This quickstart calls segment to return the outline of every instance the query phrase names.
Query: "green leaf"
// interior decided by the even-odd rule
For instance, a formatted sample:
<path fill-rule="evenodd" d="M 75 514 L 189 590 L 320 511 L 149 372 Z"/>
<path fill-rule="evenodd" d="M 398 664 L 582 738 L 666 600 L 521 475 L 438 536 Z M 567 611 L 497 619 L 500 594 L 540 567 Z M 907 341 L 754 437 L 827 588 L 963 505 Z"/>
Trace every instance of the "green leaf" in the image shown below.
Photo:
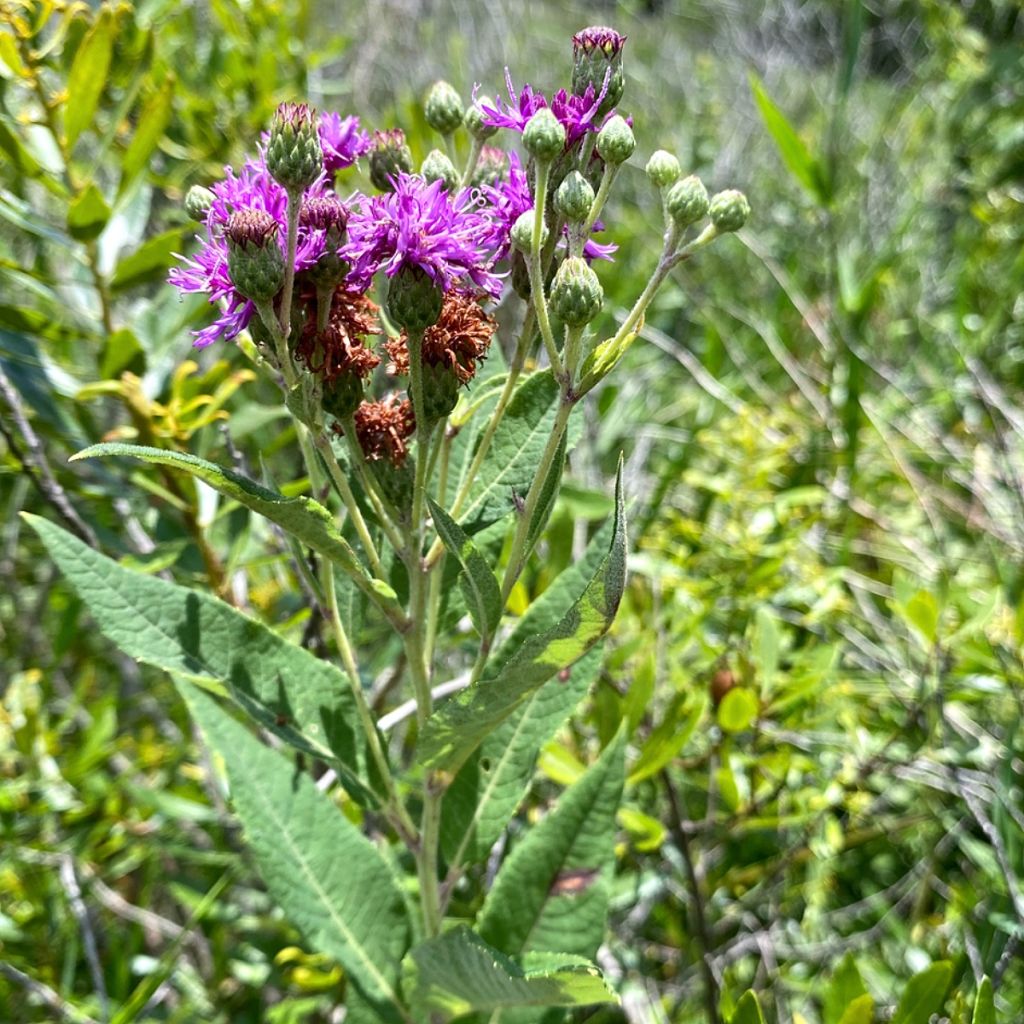
<path fill-rule="evenodd" d="M 769 96 L 759 78 L 751 73 L 750 83 L 754 98 L 766 126 L 776 144 L 784 164 L 794 177 L 814 199 L 825 205 L 829 201 L 823 181 L 822 171 L 819 163 L 811 154 L 793 126 L 780 109 Z"/>
<path fill-rule="evenodd" d="M 729 1024 L 766 1024 L 756 995 L 752 990 L 748 990 L 740 997 L 735 1011 Z"/>
<path fill-rule="evenodd" d="M 603 651 L 597 646 L 570 669 L 567 678 L 558 677 L 548 680 L 511 716 L 489 735 L 461 768 L 446 792 L 442 807 L 441 842 L 445 858 L 451 867 L 484 860 L 528 790 L 541 747 L 554 733 L 590 688 L 601 667 Z"/>
<path fill-rule="evenodd" d="M 374 846 L 292 761 L 262 744 L 203 691 L 183 682 L 178 686 L 207 740 L 224 761 L 230 782 L 231 798 L 270 894 L 315 949 L 336 959 L 368 1000 L 395 1020 L 401 1017 L 396 989 L 399 961 L 407 947 L 409 928 L 403 897 L 389 866 Z"/>
<path fill-rule="evenodd" d="M 100 377 L 105 380 L 118 379 L 126 369 L 141 375 L 145 370 L 145 353 L 134 333 L 126 328 L 115 330 L 105 341 L 99 369 Z"/>
<path fill-rule="evenodd" d="M 573 785 L 564 792 L 553 810 L 528 832 L 501 867 L 477 920 L 483 939 L 513 957 L 529 950 L 565 951 L 584 956 L 594 956 L 604 936 L 614 857 L 615 819 L 623 789 L 625 736 L 621 729 L 595 764 Z"/>
<path fill-rule="evenodd" d="M 593 578 L 579 598 L 557 622 L 542 632 L 517 642 L 515 647 L 505 644 L 484 670 L 480 680 L 445 703 L 429 720 L 420 742 L 419 759 L 428 767 L 456 771 L 489 733 L 512 714 L 545 682 L 559 671 L 569 667 L 598 642 L 611 625 L 624 590 L 626 562 L 626 538 L 620 466 L 616 486 L 616 512 L 611 543 Z"/>
<path fill-rule="evenodd" d="M 67 222 L 69 232 L 73 238 L 81 242 L 86 242 L 94 239 L 102 232 L 110 217 L 111 211 L 102 194 L 95 184 L 90 183 L 70 204 Z"/>
<path fill-rule="evenodd" d="M 735 687 L 726 694 L 717 710 L 717 719 L 720 726 L 726 733 L 736 733 L 741 732 L 749 728 L 756 718 L 759 710 L 757 698 L 749 688 L 741 687 Z"/>
<path fill-rule="evenodd" d="M 67 98 L 64 117 L 64 137 L 69 149 L 73 147 L 81 132 L 91 125 L 109 73 L 116 27 L 114 11 L 105 5 L 100 11 L 95 22 L 77 49 L 67 80 Z"/>
<path fill-rule="evenodd" d="M 627 784 L 632 786 L 658 773 L 672 761 L 686 745 L 702 719 L 708 700 L 706 691 L 694 697 L 687 694 L 679 694 L 671 704 L 669 711 L 650 734 L 633 766 Z"/>
<path fill-rule="evenodd" d="M 597 967 L 579 957 L 550 953 L 541 958 L 530 958 L 524 969 L 488 945 L 468 928 L 463 926 L 415 946 L 406 957 L 403 968 L 403 989 L 409 1000 L 415 1019 L 440 1024 L 475 1011 L 489 1012 L 514 1007 L 585 1006 L 618 1001 Z"/>
<path fill-rule="evenodd" d="M 469 612 L 484 648 L 489 649 L 492 637 L 501 619 L 503 606 L 500 587 L 493 572 L 473 542 L 447 513 L 428 496 L 430 512 L 439 536 L 447 549 L 455 558 L 462 568 L 460 582 Z"/>
<path fill-rule="evenodd" d="M 874 1003 L 870 994 L 863 994 L 853 999 L 847 1006 L 836 1024 L 873 1024 L 874 1016 Z"/>
<path fill-rule="evenodd" d="M 129 656 L 177 676 L 227 693 L 257 721 L 295 748 L 335 765 L 351 790 L 358 794 L 368 776 L 365 744 L 347 680 L 337 668 L 277 636 L 266 627 L 211 596 L 169 582 L 130 571 L 44 519 L 23 513 L 69 582 L 84 601 L 103 634 Z"/>
<path fill-rule="evenodd" d="M 986 975 L 980 981 L 974 1007 L 972 1019 L 972 1024 L 996 1024 L 993 988 L 990 978 Z"/>
<path fill-rule="evenodd" d="M 848 1006 L 867 992 L 866 988 L 857 967 L 855 959 L 851 953 L 847 953 L 836 968 L 824 994 L 823 1003 L 823 1024 L 840 1024 Z"/>
<path fill-rule="evenodd" d="M 568 432 L 565 432 L 546 475 L 540 492 L 539 499 L 530 521 L 527 533 L 526 551 L 532 550 L 547 524 L 559 494 L 560 486 L 563 477 L 568 443 Z"/>
<path fill-rule="evenodd" d="M 102 443 L 88 448 L 73 456 L 71 461 L 108 455 L 127 456 L 185 471 L 205 482 L 219 492 L 263 516 L 347 572 L 364 593 L 374 598 L 390 617 L 401 621 L 402 613 L 393 596 L 387 593 L 386 584 L 372 580 L 360 563 L 347 540 L 341 535 L 330 512 L 313 499 L 303 496 L 289 498 L 229 469 L 223 468 L 192 455 L 160 449 L 119 443 Z"/>
<path fill-rule="evenodd" d="M 937 961 L 921 972 L 913 976 L 908 982 L 890 1024 L 928 1024 L 931 1016 L 942 1008 L 952 975 L 952 963 L 948 961 Z"/>
<path fill-rule="evenodd" d="M 122 160 L 122 170 L 119 194 L 123 193 L 139 173 L 143 171 L 164 134 L 172 114 L 172 103 L 176 81 L 172 74 L 167 74 L 157 91 L 151 96 L 139 115 L 136 131 Z"/>
<path fill-rule="evenodd" d="M 118 292 L 164 276 L 167 269 L 172 264 L 174 254 L 182 248 L 183 232 L 179 229 L 174 229 L 153 237 L 118 262 L 110 281 L 111 291 Z"/>

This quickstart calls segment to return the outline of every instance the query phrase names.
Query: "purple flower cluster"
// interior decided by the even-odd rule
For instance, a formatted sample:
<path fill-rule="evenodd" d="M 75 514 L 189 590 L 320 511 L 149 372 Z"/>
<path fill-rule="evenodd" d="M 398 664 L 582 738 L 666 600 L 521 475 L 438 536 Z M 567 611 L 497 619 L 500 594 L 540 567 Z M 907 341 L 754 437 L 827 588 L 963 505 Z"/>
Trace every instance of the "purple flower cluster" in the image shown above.
<path fill-rule="evenodd" d="M 350 116 L 343 118 L 337 113 L 327 113 L 320 116 L 319 135 L 324 157 L 325 170 L 329 173 L 349 167 L 372 148 L 372 142 L 368 133 L 361 130 L 358 117 Z"/>

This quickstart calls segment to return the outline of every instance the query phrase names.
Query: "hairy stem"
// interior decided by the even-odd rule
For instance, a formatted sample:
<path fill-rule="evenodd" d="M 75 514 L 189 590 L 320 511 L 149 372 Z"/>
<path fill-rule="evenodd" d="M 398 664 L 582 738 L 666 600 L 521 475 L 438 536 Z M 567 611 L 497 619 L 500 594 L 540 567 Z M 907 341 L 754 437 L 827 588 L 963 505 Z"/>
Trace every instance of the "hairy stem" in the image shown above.
<path fill-rule="evenodd" d="M 281 331 L 286 341 L 290 332 L 291 306 L 295 275 L 295 262 L 297 247 L 297 234 L 301 197 L 301 192 L 288 190 L 286 258 L 285 275 L 281 295 L 281 304 L 279 314 L 279 320 Z"/>
<path fill-rule="evenodd" d="M 549 163 L 538 163 L 536 170 L 534 220 L 530 251 L 527 259 L 531 293 L 531 299 L 548 357 L 556 376 L 561 376 L 562 368 L 560 359 L 550 323 L 544 287 L 544 277 L 542 255 L 542 240 L 545 212 L 547 186 L 550 168 Z"/>

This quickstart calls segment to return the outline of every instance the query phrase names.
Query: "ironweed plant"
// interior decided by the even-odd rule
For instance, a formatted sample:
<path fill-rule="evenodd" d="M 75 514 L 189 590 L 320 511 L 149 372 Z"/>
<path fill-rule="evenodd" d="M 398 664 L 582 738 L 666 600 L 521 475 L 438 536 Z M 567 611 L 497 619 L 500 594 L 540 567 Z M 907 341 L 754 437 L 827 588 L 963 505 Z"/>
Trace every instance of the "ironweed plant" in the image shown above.
<path fill-rule="evenodd" d="M 348 976 L 346 1020 L 445 1021 L 472 1013 L 482 1020 L 539 1020 L 554 1009 L 616 1000 L 594 961 L 604 934 L 626 751 L 622 730 L 541 820 L 500 842 L 529 787 L 538 751 L 588 691 L 625 585 L 627 541 L 621 480 L 617 481 L 614 514 L 572 565 L 515 617 L 509 598 L 541 541 L 580 427 L 576 413 L 636 339 L 646 309 L 673 267 L 745 222 L 749 205 L 735 190 L 712 195 L 666 151 L 655 152 L 646 167 L 665 216 L 660 260 L 620 326 L 606 337 L 595 329 L 603 302 L 601 276 L 615 271 L 614 221 L 602 220 L 619 172 L 635 151 L 632 119 L 615 112 L 624 92 L 623 35 L 595 26 L 574 36 L 570 83 L 548 97 L 507 77 L 507 100 L 475 96 L 468 108 L 452 86 L 438 81 L 426 95 L 424 116 L 443 141 L 416 169 L 401 129 L 366 133 L 355 116 L 320 114 L 301 102 L 281 104 L 253 159 L 187 196 L 187 212 L 202 225 L 198 248 L 170 274 L 174 287 L 208 296 L 217 316 L 194 337 L 196 348 L 234 342 L 255 367 L 278 382 L 295 427 L 310 494 L 289 496 L 236 470 L 179 451 L 109 442 L 88 448 L 76 457 L 129 456 L 187 474 L 268 520 L 287 537 L 310 609 L 329 625 L 333 646 L 295 646 L 232 606 L 228 586 L 209 596 L 119 565 L 44 519 L 32 524 L 107 636 L 133 657 L 172 673 L 208 744 L 226 768 L 230 796 L 268 890 L 311 947 L 336 959 Z M 402 645 L 389 711 L 379 717 L 362 679 L 356 612 Z M 377 193 L 346 192 L 345 175 L 363 160 Z M 744 1021 L 761 1018 L 750 993 L 737 1008 Z M 498 328 L 516 340 L 501 353 Z"/>

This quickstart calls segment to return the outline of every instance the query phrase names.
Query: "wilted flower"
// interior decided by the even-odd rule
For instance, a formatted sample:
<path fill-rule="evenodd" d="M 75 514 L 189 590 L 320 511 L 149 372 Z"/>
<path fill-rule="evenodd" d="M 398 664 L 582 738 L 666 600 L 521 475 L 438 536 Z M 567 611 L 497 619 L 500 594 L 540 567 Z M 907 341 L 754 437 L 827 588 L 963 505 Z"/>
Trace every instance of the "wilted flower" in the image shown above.
<path fill-rule="evenodd" d="M 366 458 L 370 461 L 386 460 L 396 466 L 403 465 L 408 454 L 407 441 L 415 431 L 415 422 L 411 402 L 396 395 L 391 395 L 379 401 L 364 402 L 355 410 L 354 421 L 357 440 Z"/>
<path fill-rule="evenodd" d="M 368 133 L 360 129 L 359 117 L 354 116 L 342 117 L 337 113 L 324 113 L 320 120 L 319 133 L 323 154 L 324 168 L 328 173 L 351 166 L 360 157 L 367 153 L 373 145 Z"/>
<path fill-rule="evenodd" d="M 326 381 L 331 381 L 346 373 L 352 373 L 359 377 L 366 377 L 380 362 L 379 357 L 363 344 L 363 337 L 382 332 L 376 317 L 377 306 L 364 295 L 341 286 L 334 292 L 328 324 L 322 331 L 317 329 L 316 317 L 312 317 L 304 324 L 295 348 L 295 355 L 310 371 Z"/>

